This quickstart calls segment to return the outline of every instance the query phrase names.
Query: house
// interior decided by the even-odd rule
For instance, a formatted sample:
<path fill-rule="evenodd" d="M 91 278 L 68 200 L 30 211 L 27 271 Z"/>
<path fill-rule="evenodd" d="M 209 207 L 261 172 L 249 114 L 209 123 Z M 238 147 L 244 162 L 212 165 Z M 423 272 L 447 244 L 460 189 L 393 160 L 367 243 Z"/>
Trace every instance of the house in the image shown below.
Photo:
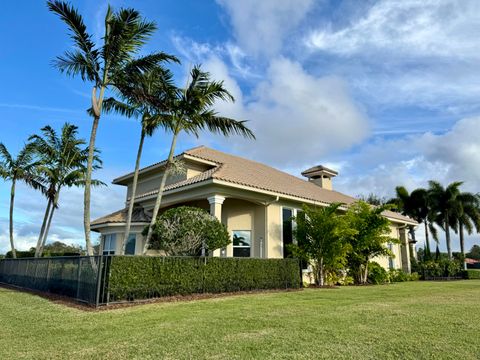
<path fill-rule="evenodd" d="M 286 245 L 294 241 L 292 234 L 293 226 L 291 219 L 301 208 L 303 204 L 322 206 L 335 202 L 350 204 L 357 199 L 334 190 L 333 180 L 337 172 L 322 166 L 316 166 L 301 172 L 305 179 L 299 178 L 255 161 L 232 155 L 203 146 L 185 151 L 175 158 L 183 163 L 184 171 L 168 177 L 162 203 L 162 210 L 181 205 L 200 207 L 208 211 L 226 225 L 234 241 L 224 249 L 215 251 L 214 256 L 238 257 L 281 258 L 288 256 Z M 144 168 L 140 170 L 131 230 L 126 249 L 126 254 L 142 254 L 144 239 L 141 232 L 149 224 L 165 162 L 163 161 Z M 391 221 L 391 236 L 401 240 L 401 244 L 389 244 L 396 257 L 375 259 L 386 268 L 400 268 L 410 272 L 410 249 L 407 225 L 418 225 L 415 221 L 396 212 L 387 211 L 383 214 Z M 104 254 L 112 254 L 119 253 L 125 225 L 127 209 L 126 208 L 92 221 L 92 230 L 102 234 L 101 248 Z M 126 187 L 126 205 L 131 199 L 133 172 L 115 179 L 112 183 Z"/>

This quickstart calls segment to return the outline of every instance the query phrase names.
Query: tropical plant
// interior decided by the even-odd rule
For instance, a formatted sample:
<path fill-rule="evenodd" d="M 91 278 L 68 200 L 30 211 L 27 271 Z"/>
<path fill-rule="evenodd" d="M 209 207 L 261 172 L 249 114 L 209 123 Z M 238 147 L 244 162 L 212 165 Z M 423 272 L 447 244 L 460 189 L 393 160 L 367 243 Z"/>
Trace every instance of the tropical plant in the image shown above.
<path fill-rule="evenodd" d="M 35 152 L 31 144 L 25 144 L 16 157 L 11 154 L 3 143 L 0 143 L 0 175 L 4 180 L 11 181 L 9 216 L 9 236 L 11 249 L 13 258 L 16 258 L 16 252 L 14 238 L 14 209 L 16 186 L 18 181 L 22 181 L 34 189 L 44 192 L 46 191 L 43 180 L 39 174 L 38 169 L 40 162 L 36 157 Z"/>
<path fill-rule="evenodd" d="M 159 216 L 154 226 L 152 240 L 149 248 L 164 251 L 167 256 L 196 256 L 201 254 L 203 256 L 217 249 L 227 246 L 230 242 L 229 234 L 225 225 L 221 223 L 218 219 L 202 209 L 193 207 L 183 206 L 167 210 L 163 214 Z M 144 232 L 149 232 L 147 227 Z"/>
<path fill-rule="evenodd" d="M 167 119 L 156 114 L 164 112 L 168 97 L 173 95 L 176 90 L 173 84 L 171 72 L 160 65 L 149 71 L 138 74 L 125 74 L 124 80 L 116 85 L 120 96 L 123 102 L 111 97 L 104 101 L 104 112 L 108 113 L 115 112 L 130 118 L 133 117 L 141 120 L 141 130 L 136 159 L 130 199 L 128 203 L 128 210 L 121 251 L 122 256 L 125 252 L 126 246 L 130 232 L 131 221 L 134 208 L 140 165 L 145 137 L 152 136 L 158 127 L 168 128 L 171 124 L 165 122 Z"/>
<path fill-rule="evenodd" d="M 322 286 L 325 284 L 325 279 L 328 273 L 334 273 L 345 267 L 347 259 L 347 254 L 350 248 L 346 240 L 347 236 L 353 235 L 355 231 L 350 229 L 343 216 L 338 214 L 337 211 L 342 204 L 338 203 L 334 203 L 326 207 L 311 207 L 304 205 L 303 210 L 295 219 L 296 223 L 295 236 L 297 243 L 289 245 L 289 249 L 295 257 L 301 259 L 311 265 L 313 269 L 315 280 L 317 285 Z"/>
<path fill-rule="evenodd" d="M 381 256 L 395 256 L 386 245 L 388 243 L 398 243 L 398 240 L 390 237 L 390 227 L 389 220 L 381 214 L 383 211 L 391 209 L 392 205 L 386 205 L 374 207 L 362 201 L 358 201 L 350 206 L 345 214 L 345 218 L 348 223 L 350 228 L 354 230 L 347 238 L 351 248 L 348 254 L 347 259 L 348 267 L 357 283 L 362 284 L 366 283 L 368 278 L 368 264 L 374 257 Z"/>
<path fill-rule="evenodd" d="M 175 96 L 169 99 L 167 106 L 168 110 L 165 113 L 157 115 L 163 118 L 163 122 L 169 124 L 172 131 L 172 139 L 169 154 L 164 166 L 164 170 L 159 187 L 150 225 L 147 234 L 143 252 L 145 254 L 149 247 L 154 225 L 159 211 L 167 177 L 174 168 L 173 158 L 177 140 L 180 133 L 184 132 L 189 135 L 199 136 L 200 131 L 207 130 L 213 133 L 219 133 L 225 136 L 236 134 L 249 138 L 255 139 L 252 131 L 246 127 L 245 121 L 240 121 L 218 115 L 213 108 L 215 101 L 234 101 L 233 97 L 224 86 L 223 82 L 211 81 L 209 73 L 201 70 L 199 66 L 195 66 L 190 73 L 190 79 L 188 84 L 184 90 L 177 90 Z"/>
<path fill-rule="evenodd" d="M 429 198 L 427 189 L 420 188 L 416 189 L 409 193 L 407 189 L 402 186 L 396 187 L 396 197 L 389 202 L 393 203 L 402 214 L 411 217 L 416 221 L 424 224 L 425 238 L 425 255 L 428 260 L 431 256 L 429 233 L 430 232 L 435 235 L 434 240 L 438 242 L 436 234 L 437 234 L 433 224 L 429 220 Z M 414 232 L 411 233 L 414 237 Z"/>
<path fill-rule="evenodd" d="M 460 245 L 464 269 L 466 270 L 464 235 L 465 230 L 469 235 L 473 233 L 473 231 L 480 232 L 480 195 L 467 192 L 461 192 L 457 197 L 457 205 L 453 215 L 457 222 L 458 226 L 453 227 L 459 234 Z"/>
<path fill-rule="evenodd" d="M 125 74 L 147 71 L 166 59 L 173 59 L 173 57 L 162 52 L 158 52 L 145 56 L 134 58 L 156 29 L 155 23 L 147 21 L 134 9 L 121 9 L 115 12 L 109 5 L 105 18 L 105 28 L 102 45 L 95 44 L 92 35 L 87 32 L 87 28 L 82 17 L 74 7 L 63 1 L 47 1 L 49 9 L 58 16 L 67 26 L 74 44 L 73 50 L 67 50 L 64 55 L 57 58 L 55 65 L 61 72 L 71 76 L 80 76 L 82 80 L 92 83 L 92 92 L 91 107 L 93 115 L 93 120 L 89 143 L 89 149 L 85 181 L 84 202 L 84 227 L 87 255 L 94 255 L 90 235 L 90 206 L 92 175 L 95 151 L 95 143 L 97 131 L 102 111 L 105 91 L 123 80 Z"/>
<path fill-rule="evenodd" d="M 429 185 L 428 194 L 431 214 L 430 215 L 431 219 L 445 231 L 448 257 L 452 261 L 452 256 L 450 230 L 451 227 L 456 225 L 455 213 L 456 213 L 459 207 L 459 199 L 461 182 L 454 182 L 445 187 L 438 182 L 434 181 L 429 181 Z"/>
<path fill-rule="evenodd" d="M 39 236 L 37 242 L 35 253 L 35 257 L 41 256 L 48 236 L 54 212 L 58 207 L 61 188 L 76 186 L 83 186 L 85 182 L 89 149 L 85 145 L 85 140 L 78 138 L 78 127 L 69 123 L 65 123 L 62 128 L 60 136 L 51 126 L 46 126 L 41 129 L 41 135 L 32 135 L 29 139 L 35 152 L 37 153 L 41 161 L 38 170 L 41 174 L 47 188 L 46 195 L 48 200 Z M 96 153 L 93 168 L 98 169 L 101 165 L 101 161 Z M 97 180 L 92 180 L 92 185 L 98 185 L 102 183 Z"/>

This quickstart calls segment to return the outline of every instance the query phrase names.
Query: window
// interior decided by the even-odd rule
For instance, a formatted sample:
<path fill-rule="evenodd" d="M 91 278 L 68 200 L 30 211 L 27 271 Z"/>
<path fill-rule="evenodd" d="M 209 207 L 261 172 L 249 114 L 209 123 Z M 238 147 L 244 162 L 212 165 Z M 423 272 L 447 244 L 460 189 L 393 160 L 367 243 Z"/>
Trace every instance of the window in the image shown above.
<path fill-rule="evenodd" d="M 233 231 L 233 257 L 251 257 L 251 231 L 247 230 L 242 231 L 236 230 L 238 231 Z"/>
<path fill-rule="evenodd" d="M 282 225 L 283 223 L 282 230 L 283 248 L 284 258 L 285 258 L 289 257 L 290 253 L 287 247 L 287 245 L 291 244 L 293 241 L 293 224 L 292 217 L 294 216 L 293 209 L 286 208 L 282 208 Z"/>
<path fill-rule="evenodd" d="M 135 255 L 136 239 L 136 234 L 130 234 L 128 238 L 125 250 L 125 254 L 128 255 Z"/>
<path fill-rule="evenodd" d="M 115 254 L 116 244 L 116 234 L 107 234 L 102 238 L 104 239 L 103 250 L 103 255 L 113 255 Z"/>

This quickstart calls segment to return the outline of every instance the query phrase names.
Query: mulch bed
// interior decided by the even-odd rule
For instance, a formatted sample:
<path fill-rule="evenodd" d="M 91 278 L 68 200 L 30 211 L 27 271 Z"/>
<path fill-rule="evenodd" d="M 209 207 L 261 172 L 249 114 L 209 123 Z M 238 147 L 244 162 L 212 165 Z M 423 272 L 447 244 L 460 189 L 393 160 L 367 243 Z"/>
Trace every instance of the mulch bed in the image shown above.
<path fill-rule="evenodd" d="M 55 294 L 42 292 L 11 286 L 4 284 L 0 284 L 0 289 L 3 288 L 27 293 L 47 299 L 53 303 L 62 305 L 68 307 L 90 312 L 106 311 L 114 309 L 118 309 L 148 304 L 178 302 L 188 302 L 200 300 L 221 298 L 253 294 L 263 294 L 287 292 L 294 292 L 303 291 L 303 288 L 295 289 L 286 289 L 264 290 L 245 291 L 225 293 L 214 293 L 198 294 L 184 295 L 170 296 L 158 298 L 139 300 L 127 302 L 110 303 L 107 305 L 101 305 L 98 307 L 88 304 L 79 302 L 67 297 Z"/>

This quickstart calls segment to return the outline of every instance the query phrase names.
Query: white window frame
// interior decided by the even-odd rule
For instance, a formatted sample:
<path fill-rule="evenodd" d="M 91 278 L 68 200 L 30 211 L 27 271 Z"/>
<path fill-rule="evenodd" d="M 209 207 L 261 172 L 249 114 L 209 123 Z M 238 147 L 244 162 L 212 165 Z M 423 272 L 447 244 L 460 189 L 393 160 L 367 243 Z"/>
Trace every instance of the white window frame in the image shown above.
<path fill-rule="evenodd" d="M 117 233 L 107 233 L 102 236 L 103 238 L 102 255 L 115 255 L 117 242 Z M 114 240 L 114 245 L 112 250 L 112 248 L 112 240 Z M 107 241 L 107 237 L 108 239 L 108 248 L 106 247 Z"/>
<path fill-rule="evenodd" d="M 125 255 L 135 255 L 137 248 L 137 233 L 130 233 L 127 239 L 127 242 L 125 248 Z M 133 235 L 134 237 L 134 250 L 133 254 L 127 254 L 127 250 L 128 242 Z"/>
<path fill-rule="evenodd" d="M 280 218 L 281 227 L 280 232 L 281 230 L 281 241 L 282 257 L 284 257 L 284 238 L 283 233 L 284 235 L 283 228 L 284 228 L 283 223 L 284 223 L 283 216 L 283 209 L 287 209 L 292 211 L 292 217 L 297 217 L 297 213 L 303 211 L 302 209 L 289 206 L 281 206 L 281 214 L 280 212 L 281 220 Z M 296 221 L 292 220 L 292 243 L 296 244 L 297 242 L 296 238 L 295 238 L 294 234 L 296 227 L 297 226 Z"/>

